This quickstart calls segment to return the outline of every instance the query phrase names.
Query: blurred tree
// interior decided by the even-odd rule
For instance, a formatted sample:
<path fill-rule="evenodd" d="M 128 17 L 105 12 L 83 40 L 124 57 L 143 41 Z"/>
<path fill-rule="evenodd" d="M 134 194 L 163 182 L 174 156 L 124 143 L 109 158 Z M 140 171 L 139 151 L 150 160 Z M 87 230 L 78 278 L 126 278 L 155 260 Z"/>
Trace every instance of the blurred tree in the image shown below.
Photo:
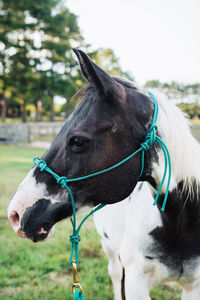
<path fill-rule="evenodd" d="M 54 96 L 58 95 L 68 100 L 75 92 L 75 91 L 83 86 L 83 81 L 78 64 L 72 55 L 72 48 L 81 46 L 85 49 L 90 48 L 83 41 L 77 21 L 77 17 L 67 9 L 62 0 L 47 0 L 43 1 L 39 0 L 19 0 L 15 1 L 11 0 L 0 0 L 0 62 L 0 79 L 3 83 L 3 87 L 0 92 L 2 119 L 5 120 L 6 108 L 6 102 L 5 92 L 11 90 L 10 98 L 18 104 L 21 108 L 23 122 L 26 122 L 27 116 L 27 110 L 25 106 L 33 104 L 36 110 L 36 120 L 41 121 L 43 111 L 51 111 L 50 118 L 52 122 L 55 116 L 54 107 Z M 118 60 L 111 49 L 106 49 L 100 48 L 88 54 L 95 60 L 95 61 L 113 76 L 123 76 L 132 79 L 130 74 L 121 70 Z M 70 103 L 67 101 L 65 106 L 68 114 L 72 108 Z"/>
<path fill-rule="evenodd" d="M 149 80 L 151 81 L 147 81 L 145 84 L 145 87 L 148 88 L 149 87 L 159 89 L 163 88 L 162 87 L 162 83 L 158 80 Z"/>
<path fill-rule="evenodd" d="M 200 118 L 200 105 L 195 103 L 182 103 L 178 104 L 178 106 L 190 119 L 199 118 Z"/>
<path fill-rule="evenodd" d="M 37 70 L 40 74 L 40 88 L 42 94 L 46 100 L 51 112 L 49 120 L 54 121 L 55 114 L 54 107 L 54 96 L 59 95 L 68 98 L 75 92 L 76 88 L 77 67 L 72 56 L 72 50 L 71 52 L 72 45 L 80 46 L 83 40 L 80 34 L 76 16 L 70 13 L 68 9 L 64 7 L 57 7 L 55 14 L 46 16 L 46 26 L 43 30 L 46 38 L 42 40 L 41 47 L 42 51 L 46 53 L 45 57 L 37 65 Z"/>
<path fill-rule="evenodd" d="M 159 90 L 165 93 L 169 98 L 170 99 L 174 99 L 183 112 L 184 112 L 188 115 L 190 119 L 196 118 L 200 118 L 200 83 L 188 84 L 176 83 L 178 82 L 173 81 L 170 83 L 161 83 L 160 81 L 156 80 L 152 80 L 147 82 L 146 81 L 145 87 L 147 88 L 151 87 Z"/>
<path fill-rule="evenodd" d="M 0 82 L 0 108 L 1 116 L 1 120 L 4 124 L 6 117 L 7 107 L 7 103 L 8 101 L 6 96 L 7 92 L 5 86 L 5 81 L 4 83 L 1 79 Z M 6 82 L 6 77 L 5 80 Z"/>
<path fill-rule="evenodd" d="M 180 99 L 180 100 L 185 98 L 188 96 L 194 96 L 194 101 L 200 103 L 200 83 L 188 84 L 179 83 L 174 81 L 170 82 L 163 83 L 158 80 L 150 80 L 152 81 L 148 81 L 145 83 L 145 87 L 148 88 L 149 87 L 157 89 L 165 93 L 171 99 Z"/>
<path fill-rule="evenodd" d="M 20 0 L 16 1 L 10 0 L 0 0 L 0 14 L 1 18 L 0 41 L 0 56 L 1 60 L 0 69 L 0 78 L 4 83 L 4 89 L 7 89 L 6 85 L 11 85 L 15 90 L 15 96 L 21 104 L 23 121 L 26 122 L 26 103 L 34 103 L 37 108 L 38 116 L 39 120 L 41 113 L 41 104 L 43 100 L 49 98 L 51 105 L 51 119 L 54 120 L 54 114 L 53 95 L 58 94 L 67 97 L 71 96 L 75 83 L 73 77 L 74 73 L 77 77 L 76 70 L 77 67 L 72 58 L 71 49 L 74 46 L 80 46 L 83 40 L 77 23 L 77 17 L 66 8 L 62 6 L 62 1 L 58 0 L 47 0 L 43 1 L 37 0 L 33 1 L 29 0 Z"/>

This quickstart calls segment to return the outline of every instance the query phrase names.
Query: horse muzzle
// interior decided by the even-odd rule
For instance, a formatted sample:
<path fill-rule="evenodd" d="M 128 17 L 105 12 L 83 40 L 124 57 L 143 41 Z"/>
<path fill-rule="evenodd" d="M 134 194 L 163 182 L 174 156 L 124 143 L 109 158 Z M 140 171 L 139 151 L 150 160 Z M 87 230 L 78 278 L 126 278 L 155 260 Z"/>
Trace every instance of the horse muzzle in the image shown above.
<path fill-rule="evenodd" d="M 34 242 L 41 241 L 45 241 L 49 239 L 53 233 L 53 225 L 57 222 L 67 217 L 71 216 L 72 212 L 71 205 L 67 202 L 62 202 L 64 201 L 54 203 L 49 199 L 42 198 L 36 201 L 33 205 L 28 207 L 24 207 L 23 205 L 19 205 L 19 200 L 17 206 L 11 203 L 8 208 L 8 217 L 11 223 L 16 234 L 21 237 L 30 239 Z"/>
<path fill-rule="evenodd" d="M 33 241 L 33 242 L 44 241 L 48 240 L 52 235 L 54 231 L 54 229 L 51 223 L 46 222 L 43 224 L 39 224 L 39 222 L 31 220 L 32 221 L 31 223 L 28 217 L 27 219 L 27 216 L 26 211 L 21 217 L 18 212 L 14 210 L 13 210 L 9 213 L 8 217 L 11 223 L 14 230 L 18 236 L 23 238 L 27 238 Z"/>

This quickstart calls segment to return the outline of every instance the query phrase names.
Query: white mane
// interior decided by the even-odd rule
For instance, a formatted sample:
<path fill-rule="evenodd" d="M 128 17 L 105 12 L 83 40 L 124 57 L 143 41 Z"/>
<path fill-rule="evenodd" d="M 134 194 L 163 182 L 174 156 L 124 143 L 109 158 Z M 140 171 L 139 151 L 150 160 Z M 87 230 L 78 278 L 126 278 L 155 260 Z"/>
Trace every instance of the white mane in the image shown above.
<path fill-rule="evenodd" d="M 158 123 L 157 121 L 158 130 L 167 146 L 171 157 L 172 175 L 170 187 L 170 190 L 177 186 L 179 182 L 183 181 L 183 188 L 187 188 L 190 193 L 194 191 L 194 188 L 198 188 L 200 181 L 200 145 L 191 133 L 189 123 L 184 114 L 174 103 L 167 98 L 167 96 L 154 89 L 147 88 L 151 91 L 158 101 L 159 106 Z M 155 171 L 154 178 L 159 183 L 164 173 L 164 157 L 161 150 L 159 153 L 159 165 L 153 165 Z M 140 87 L 136 82 L 132 82 L 126 79 L 120 78 L 118 77 L 126 86 L 131 87 L 149 96 L 146 90 Z M 167 182 L 166 178 L 163 188 L 165 190 Z"/>
<path fill-rule="evenodd" d="M 158 128 L 164 141 L 165 141 L 170 153 L 172 168 L 172 174 L 171 189 L 181 181 L 183 181 L 185 185 L 189 186 L 190 190 L 194 187 L 194 182 L 197 187 L 200 182 L 200 145 L 192 135 L 190 131 L 190 127 L 188 122 L 183 113 L 172 102 L 168 100 L 166 96 L 158 92 L 159 91 L 152 90 L 152 92 L 155 96 L 159 104 Z M 161 160 L 163 160 L 162 153 L 159 155 Z M 162 175 L 163 169 L 160 175 Z"/>

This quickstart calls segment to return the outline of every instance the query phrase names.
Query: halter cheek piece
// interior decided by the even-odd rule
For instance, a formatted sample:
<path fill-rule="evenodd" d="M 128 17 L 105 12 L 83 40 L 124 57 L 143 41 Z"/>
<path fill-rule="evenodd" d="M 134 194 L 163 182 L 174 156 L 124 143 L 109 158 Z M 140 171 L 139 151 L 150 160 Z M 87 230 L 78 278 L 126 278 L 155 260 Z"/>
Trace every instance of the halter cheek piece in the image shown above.
<path fill-rule="evenodd" d="M 164 155 L 165 166 L 163 176 L 155 198 L 153 205 L 156 205 L 167 174 L 167 170 L 169 166 L 167 185 L 165 194 L 162 206 L 161 211 L 164 211 L 166 205 L 171 176 L 171 162 L 169 152 L 167 146 L 157 134 L 157 125 L 156 125 L 158 114 L 158 104 L 156 99 L 152 93 L 148 92 L 149 96 L 153 100 L 154 104 L 154 113 L 151 127 L 147 134 L 144 142 L 140 144 L 140 148 L 130 155 L 118 163 L 106 169 L 81 177 L 70 179 L 66 177 L 61 177 L 53 171 L 48 167 L 46 162 L 36 157 L 33 160 L 34 164 L 38 166 L 41 171 L 45 171 L 52 175 L 56 180 L 62 187 L 67 189 L 71 200 L 73 213 L 71 220 L 73 228 L 73 233 L 70 237 L 70 241 L 72 244 L 72 249 L 70 257 L 70 262 L 71 266 L 74 262 L 72 259 L 75 252 L 75 261 L 78 265 L 79 257 L 78 246 L 81 239 L 79 233 L 82 226 L 87 219 L 94 213 L 105 206 L 105 204 L 101 204 L 98 206 L 85 217 L 80 224 L 76 230 L 76 211 L 74 198 L 68 183 L 79 181 L 91 178 L 108 172 L 120 166 L 129 160 L 141 151 L 141 169 L 140 178 L 144 170 L 144 157 L 145 151 L 149 150 L 151 145 L 153 145 L 156 141 L 160 146 Z M 74 295 L 77 293 L 75 291 Z M 79 293 L 82 294 L 82 292 Z"/>

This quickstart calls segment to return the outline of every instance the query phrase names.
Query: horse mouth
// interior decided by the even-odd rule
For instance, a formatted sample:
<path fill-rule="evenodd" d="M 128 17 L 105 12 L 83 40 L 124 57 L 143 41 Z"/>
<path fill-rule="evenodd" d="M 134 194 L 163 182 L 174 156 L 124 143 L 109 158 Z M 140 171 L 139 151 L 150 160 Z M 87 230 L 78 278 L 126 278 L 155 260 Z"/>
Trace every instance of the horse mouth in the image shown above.
<path fill-rule="evenodd" d="M 54 231 L 54 227 L 53 227 L 49 230 L 45 230 L 44 227 L 41 227 L 34 237 L 31 239 L 33 242 L 37 242 L 46 241 L 52 236 Z"/>
<path fill-rule="evenodd" d="M 34 243 L 37 242 L 47 241 L 53 234 L 54 230 L 54 227 L 50 228 L 49 230 L 45 230 L 43 226 L 36 232 L 37 233 L 31 236 L 27 236 L 25 232 L 20 229 L 17 231 L 17 235 L 23 238 L 26 238 L 32 240 Z"/>

